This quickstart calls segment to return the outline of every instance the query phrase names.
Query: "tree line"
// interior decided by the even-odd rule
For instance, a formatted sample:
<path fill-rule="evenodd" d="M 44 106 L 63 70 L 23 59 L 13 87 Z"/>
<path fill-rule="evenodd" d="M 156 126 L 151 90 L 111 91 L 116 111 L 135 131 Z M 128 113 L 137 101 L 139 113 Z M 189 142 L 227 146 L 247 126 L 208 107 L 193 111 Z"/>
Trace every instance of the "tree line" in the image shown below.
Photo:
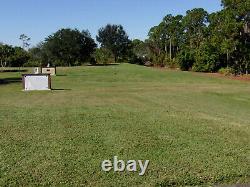
<path fill-rule="evenodd" d="M 103 64 L 121 62 L 125 60 L 129 52 L 131 41 L 121 25 L 113 25 L 109 24 L 104 27 L 100 28 L 96 39 L 100 44 L 99 49 L 94 39 L 91 36 L 88 30 L 79 31 L 78 29 L 63 28 L 45 38 L 45 40 L 34 47 L 28 49 L 30 38 L 23 34 L 19 37 L 22 42 L 22 47 L 13 47 L 9 45 L 0 43 L 0 58 L 2 67 L 13 66 L 13 67 L 28 66 L 46 66 L 48 63 L 55 66 L 77 66 L 85 63 L 98 64 L 96 63 Z"/>
<path fill-rule="evenodd" d="M 113 25 L 109 24 L 99 29 L 96 41 L 100 44 L 98 46 L 87 30 L 80 31 L 76 29 L 61 29 L 49 36 L 42 42 L 28 50 L 29 42 L 30 38 L 24 35 L 19 36 L 23 44 L 22 48 L 9 46 L 10 45 L 0 44 L 0 54 L 1 66 L 38 66 L 45 65 L 49 63 L 57 66 L 73 66 L 80 65 L 84 63 L 99 64 L 103 64 L 121 62 L 135 63 L 174 68 L 179 68 L 182 70 L 189 70 L 201 72 L 215 72 L 220 71 L 224 73 L 243 74 L 248 74 L 250 67 L 250 0 L 222 0 L 223 10 L 209 14 L 206 10 L 199 8 L 187 11 L 185 15 L 166 15 L 159 24 L 151 28 L 148 33 L 148 38 L 144 41 L 136 39 L 130 40 L 124 28 L 120 25 Z"/>
<path fill-rule="evenodd" d="M 250 0 L 243 0 L 239 1 L 235 0 L 222 0 L 223 9 L 221 11 L 210 14 L 202 8 L 197 8 L 187 11 L 185 16 L 181 15 L 174 16 L 170 14 L 165 16 L 159 25 L 152 27 L 148 34 L 148 39 L 144 41 L 137 40 L 133 42 L 136 47 L 134 49 L 138 58 L 147 58 L 154 65 L 160 66 L 177 67 L 183 70 L 191 70 L 201 72 L 211 72 L 224 71 L 235 74 L 239 74 L 248 73 L 250 69 Z"/>

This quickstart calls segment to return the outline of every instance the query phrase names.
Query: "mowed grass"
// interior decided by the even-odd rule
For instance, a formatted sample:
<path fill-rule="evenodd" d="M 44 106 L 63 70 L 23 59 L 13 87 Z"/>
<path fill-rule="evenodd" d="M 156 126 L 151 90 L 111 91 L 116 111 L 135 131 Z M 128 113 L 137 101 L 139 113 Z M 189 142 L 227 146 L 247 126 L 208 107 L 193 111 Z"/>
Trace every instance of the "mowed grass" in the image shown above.
<path fill-rule="evenodd" d="M 74 186 L 180 186 L 226 184 L 250 184 L 250 83 L 211 77 L 196 73 L 162 70 L 127 64 L 102 67 L 84 67 L 58 68 L 58 75 L 52 78 L 53 91 L 40 91 L 26 92 L 22 91 L 22 83 L 18 81 L 20 73 L 16 72 L 0 73 L 0 186 L 32 186 L 37 185 Z M 106 159 L 113 160 L 114 155 L 123 160 L 151 160 L 145 176 L 139 176 L 139 172 L 133 173 L 102 172 L 101 167 L 101 162 Z"/>

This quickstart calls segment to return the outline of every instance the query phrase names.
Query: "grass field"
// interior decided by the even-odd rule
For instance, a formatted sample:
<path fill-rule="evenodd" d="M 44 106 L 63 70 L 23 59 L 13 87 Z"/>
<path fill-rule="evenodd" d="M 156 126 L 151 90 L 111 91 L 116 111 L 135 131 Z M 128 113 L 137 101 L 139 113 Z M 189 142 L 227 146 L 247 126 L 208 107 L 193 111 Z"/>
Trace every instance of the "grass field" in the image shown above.
<path fill-rule="evenodd" d="M 66 185 L 109 186 L 179 186 L 250 183 L 250 83 L 241 81 L 210 77 L 202 74 L 154 69 L 135 65 L 124 64 L 102 67 L 87 67 L 58 68 L 58 75 L 52 78 L 53 91 L 27 92 L 22 91 L 19 72 L 10 72 L 0 73 L 0 186 Z M 134 159 L 151 160 L 146 175 L 140 176 L 136 173 L 128 173 L 102 172 L 101 167 L 101 162 L 106 159 L 112 159 L 115 155 L 124 160 Z"/>

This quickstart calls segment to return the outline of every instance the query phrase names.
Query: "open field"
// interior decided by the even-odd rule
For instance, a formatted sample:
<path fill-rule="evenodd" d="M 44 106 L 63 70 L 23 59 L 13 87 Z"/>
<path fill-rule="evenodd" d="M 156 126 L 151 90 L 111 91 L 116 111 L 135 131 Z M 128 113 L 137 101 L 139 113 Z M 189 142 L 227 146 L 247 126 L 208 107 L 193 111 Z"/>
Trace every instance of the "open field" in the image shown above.
<path fill-rule="evenodd" d="M 21 92 L 20 72 L 10 72 L 0 73 L 0 186 L 52 185 L 121 186 L 147 186 L 233 184 L 239 183 L 243 184 L 250 183 L 250 83 L 207 76 L 189 72 L 165 71 L 127 64 L 102 67 L 87 67 L 58 68 L 58 76 L 52 78 L 53 91 L 29 92 Z M 118 173 L 110 172 L 106 173 L 101 170 L 101 162 L 106 159 L 112 159 L 115 155 L 124 160 L 134 159 L 151 160 L 146 175 L 140 176 L 136 173 Z"/>

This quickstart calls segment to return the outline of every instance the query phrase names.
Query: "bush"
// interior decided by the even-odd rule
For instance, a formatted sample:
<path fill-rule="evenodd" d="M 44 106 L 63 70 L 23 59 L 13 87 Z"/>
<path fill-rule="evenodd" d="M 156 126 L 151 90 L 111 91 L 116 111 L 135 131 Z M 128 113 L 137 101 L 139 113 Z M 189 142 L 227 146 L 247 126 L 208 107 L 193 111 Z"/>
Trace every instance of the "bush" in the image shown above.
<path fill-rule="evenodd" d="M 164 55 L 163 53 L 158 55 L 152 54 L 151 55 L 151 59 L 154 66 L 158 66 L 163 67 L 166 65 L 165 60 L 165 53 Z"/>
<path fill-rule="evenodd" d="M 186 49 L 183 50 L 179 53 L 177 57 L 179 66 L 182 71 L 187 71 L 191 69 L 194 63 L 194 56 L 192 51 L 188 50 L 184 50 Z"/>
<path fill-rule="evenodd" d="M 41 62 L 36 60 L 30 60 L 22 65 L 25 67 L 40 67 L 41 66 Z"/>
<path fill-rule="evenodd" d="M 220 66 L 219 58 L 219 54 L 217 53 L 216 48 L 209 44 L 209 43 L 205 43 L 201 45 L 200 48 L 195 51 L 195 62 L 192 68 L 194 70 L 192 71 L 203 72 L 217 72 Z"/>
<path fill-rule="evenodd" d="M 167 60 L 165 60 L 165 64 L 167 64 L 167 67 L 173 69 L 179 68 L 180 66 L 179 65 L 178 58 L 174 58 L 171 60 L 170 61 L 169 56 L 165 56 L 168 58 L 164 58 Z"/>
<path fill-rule="evenodd" d="M 228 68 L 220 68 L 218 72 L 218 73 L 222 74 L 226 76 L 232 75 L 234 72 L 235 71 L 231 68 L 227 67 Z"/>
<path fill-rule="evenodd" d="M 133 54 L 133 55 L 130 56 L 127 61 L 128 63 L 133 64 L 144 65 L 145 59 L 138 57 L 137 56 Z"/>
<path fill-rule="evenodd" d="M 216 72 L 217 69 L 219 64 L 218 61 L 217 55 L 212 54 L 208 55 L 210 54 L 197 54 L 195 63 L 194 64 L 192 70 L 198 72 Z"/>
<path fill-rule="evenodd" d="M 95 50 L 94 55 L 95 60 L 97 64 L 101 64 L 105 65 L 107 64 L 114 63 L 115 61 L 113 55 L 111 51 L 105 48 L 99 48 Z"/>
<path fill-rule="evenodd" d="M 53 65 L 58 66 L 68 66 L 65 64 L 66 63 L 60 60 L 54 60 L 52 65 L 52 63 L 49 64 L 53 66 Z M 47 66 L 48 63 L 42 65 Z"/>
<path fill-rule="evenodd" d="M 97 63 L 94 57 L 91 57 L 89 61 L 91 65 L 96 65 Z"/>

